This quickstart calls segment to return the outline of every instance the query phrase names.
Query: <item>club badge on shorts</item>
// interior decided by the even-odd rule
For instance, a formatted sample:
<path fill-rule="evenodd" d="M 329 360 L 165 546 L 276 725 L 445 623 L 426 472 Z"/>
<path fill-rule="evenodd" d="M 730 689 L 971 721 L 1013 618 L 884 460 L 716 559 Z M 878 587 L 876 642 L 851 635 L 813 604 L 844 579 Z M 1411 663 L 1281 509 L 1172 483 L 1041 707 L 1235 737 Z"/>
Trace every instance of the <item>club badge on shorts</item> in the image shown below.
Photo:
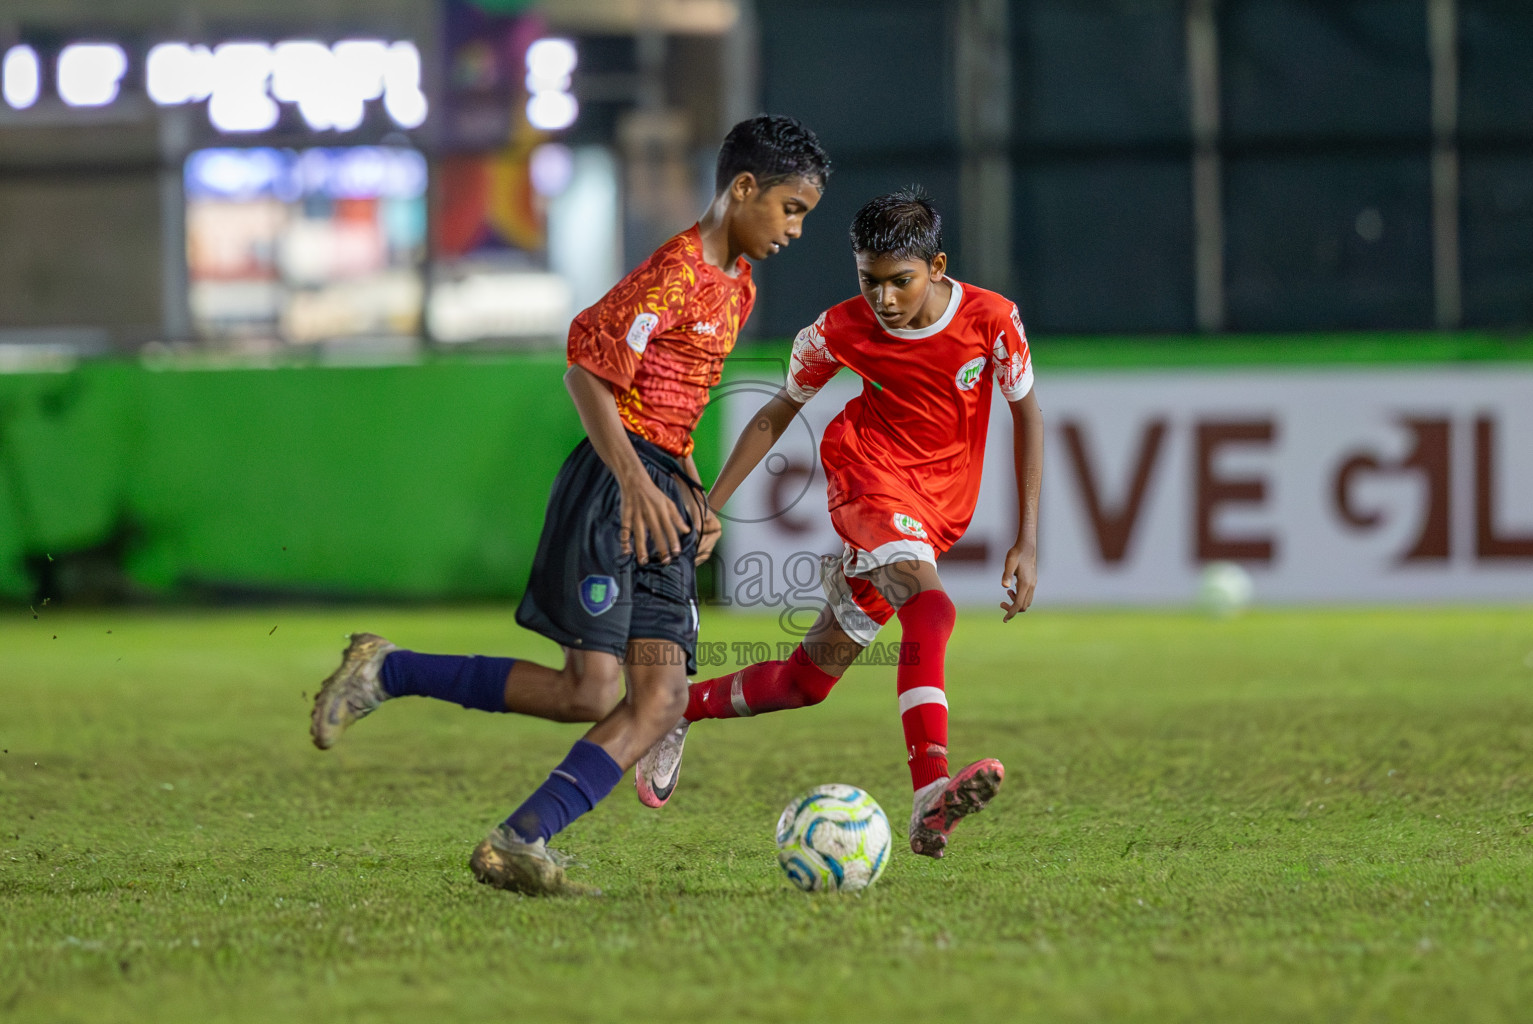
<path fill-rule="evenodd" d="M 604 575 L 591 575 L 583 579 L 579 586 L 579 600 L 586 611 L 593 616 L 599 616 L 610 610 L 619 595 L 619 586 L 614 578 Z"/>
<path fill-rule="evenodd" d="M 896 512 L 893 516 L 894 526 L 898 531 L 907 535 L 924 541 L 928 539 L 924 526 L 921 522 L 906 514 Z"/>

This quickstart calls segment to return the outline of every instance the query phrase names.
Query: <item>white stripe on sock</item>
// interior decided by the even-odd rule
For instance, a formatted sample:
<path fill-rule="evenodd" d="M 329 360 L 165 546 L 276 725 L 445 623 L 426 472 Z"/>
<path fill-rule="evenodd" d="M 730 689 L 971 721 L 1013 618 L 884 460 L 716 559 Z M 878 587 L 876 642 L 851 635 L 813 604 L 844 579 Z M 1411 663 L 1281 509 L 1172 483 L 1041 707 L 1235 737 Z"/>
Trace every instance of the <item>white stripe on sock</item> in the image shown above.
<path fill-rule="evenodd" d="M 932 703 L 940 704 L 945 708 L 949 706 L 943 688 L 928 686 L 916 687 L 899 694 L 899 708 L 901 715 L 916 706 Z"/>
<path fill-rule="evenodd" d="M 731 704 L 739 717 L 753 717 L 753 712 L 745 701 L 743 694 L 743 679 L 744 669 L 734 675 L 731 682 Z"/>

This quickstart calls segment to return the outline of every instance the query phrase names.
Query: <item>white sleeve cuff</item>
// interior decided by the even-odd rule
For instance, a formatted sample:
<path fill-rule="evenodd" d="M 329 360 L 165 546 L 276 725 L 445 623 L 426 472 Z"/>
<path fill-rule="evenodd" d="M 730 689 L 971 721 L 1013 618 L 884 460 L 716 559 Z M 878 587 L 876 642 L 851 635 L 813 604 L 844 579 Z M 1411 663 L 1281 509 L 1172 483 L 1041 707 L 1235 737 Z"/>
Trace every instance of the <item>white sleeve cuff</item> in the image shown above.
<path fill-rule="evenodd" d="M 1003 397 L 1009 402 L 1015 402 L 1025 397 L 1032 389 L 1034 382 L 1034 373 L 1031 365 L 1029 364 L 1014 387 L 1000 386 Z"/>
<path fill-rule="evenodd" d="M 821 389 L 817 387 L 806 387 L 799 384 L 790 373 L 785 386 L 785 390 L 790 398 L 800 405 L 805 404 L 815 397 Z"/>

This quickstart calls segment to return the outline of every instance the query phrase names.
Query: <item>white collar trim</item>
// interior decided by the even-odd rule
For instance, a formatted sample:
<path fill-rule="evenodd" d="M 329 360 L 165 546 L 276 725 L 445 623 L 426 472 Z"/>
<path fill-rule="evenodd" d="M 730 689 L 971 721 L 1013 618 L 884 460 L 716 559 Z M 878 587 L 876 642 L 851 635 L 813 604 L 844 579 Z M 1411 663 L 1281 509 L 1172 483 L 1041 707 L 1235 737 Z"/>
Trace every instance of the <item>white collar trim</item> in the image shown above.
<path fill-rule="evenodd" d="M 940 318 L 928 327 L 917 329 L 898 329 L 882 328 L 887 335 L 903 340 L 918 340 L 928 338 L 941 332 L 947 328 L 957 313 L 963 296 L 963 286 L 955 279 L 949 278 L 952 288 L 949 303 Z"/>

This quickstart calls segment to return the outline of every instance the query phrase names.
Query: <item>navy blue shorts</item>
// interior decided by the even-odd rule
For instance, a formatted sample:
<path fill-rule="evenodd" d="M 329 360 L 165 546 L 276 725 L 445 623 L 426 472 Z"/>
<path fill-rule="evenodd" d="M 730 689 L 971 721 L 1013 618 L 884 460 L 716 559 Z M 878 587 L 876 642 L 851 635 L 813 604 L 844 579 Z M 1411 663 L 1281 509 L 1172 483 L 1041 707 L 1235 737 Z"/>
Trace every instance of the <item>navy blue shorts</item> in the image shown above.
<path fill-rule="evenodd" d="M 682 555 L 665 566 L 654 558 L 640 566 L 633 554 L 622 554 L 620 538 L 621 493 L 617 481 L 587 439 L 581 441 L 561 467 L 553 486 L 528 586 L 515 616 L 518 624 L 571 649 L 606 652 L 623 660 L 629 639 L 660 639 L 675 642 L 685 653 L 687 674 L 694 674 L 698 624 L 695 567 L 698 534 L 695 523 L 682 538 Z M 629 438 L 654 483 L 676 504 L 689 524 L 694 518 L 687 486 L 676 477 L 689 478 L 679 460 L 656 445 L 630 433 Z"/>

